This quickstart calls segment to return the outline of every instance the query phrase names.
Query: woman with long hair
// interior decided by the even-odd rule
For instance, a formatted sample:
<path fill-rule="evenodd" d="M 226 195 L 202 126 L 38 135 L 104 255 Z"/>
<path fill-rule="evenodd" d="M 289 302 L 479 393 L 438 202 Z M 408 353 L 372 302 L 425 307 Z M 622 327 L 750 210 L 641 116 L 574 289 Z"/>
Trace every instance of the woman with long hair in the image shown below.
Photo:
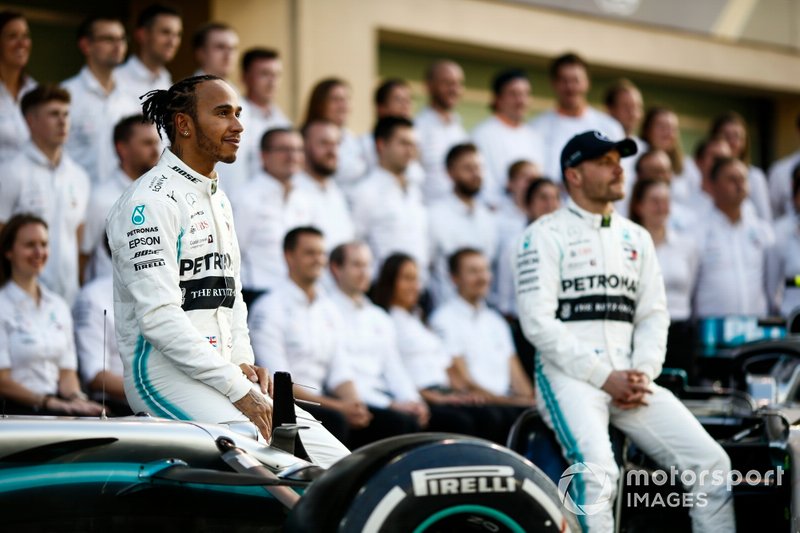
<path fill-rule="evenodd" d="M 20 103 L 23 96 L 38 84 L 26 74 L 25 70 L 30 57 L 32 43 L 27 21 L 21 13 L 13 11 L 0 11 L 0 162 L 12 158 L 29 136 L 28 128 L 20 109 Z"/>
<path fill-rule="evenodd" d="M 726 141 L 730 147 L 731 155 L 746 164 L 748 169 L 749 197 L 755 206 L 758 217 L 768 221 L 772 221 L 772 211 L 769 196 L 769 189 L 764 171 L 750 163 L 750 139 L 744 118 L 738 113 L 734 111 L 729 111 L 716 117 L 711 126 L 708 138 L 715 138 L 720 137 Z"/>
<path fill-rule="evenodd" d="M 347 123 L 350 113 L 351 88 L 347 82 L 338 78 L 326 78 L 316 84 L 311 93 L 308 104 L 304 124 L 309 124 L 315 121 L 327 121 L 336 125 L 340 130 L 340 137 L 337 166 L 334 178 L 349 198 L 353 188 L 366 173 L 368 168 L 367 162 L 363 154 L 360 142 L 347 127 Z"/>
<path fill-rule="evenodd" d="M 633 189 L 630 206 L 631 220 L 647 229 L 653 239 L 666 290 L 667 307 L 670 315 L 671 322 L 668 333 L 665 367 L 680 368 L 686 370 L 691 380 L 695 378 L 693 357 L 695 333 L 691 318 L 692 313 L 691 302 L 698 274 L 699 255 L 697 244 L 687 235 L 674 231 L 669 227 L 670 205 L 670 183 L 664 180 L 638 180 Z"/>
<path fill-rule="evenodd" d="M 73 323 L 68 305 L 62 298 L 46 289 L 38 279 L 48 259 L 48 232 L 46 223 L 38 216 L 19 214 L 11 218 L 0 233 L 0 339 L 0 399 L 6 414 L 56 414 L 99 415 L 102 409 L 100 405 L 89 400 L 81 390 L 77 372 L 77 359 L 73 335 Z"/>

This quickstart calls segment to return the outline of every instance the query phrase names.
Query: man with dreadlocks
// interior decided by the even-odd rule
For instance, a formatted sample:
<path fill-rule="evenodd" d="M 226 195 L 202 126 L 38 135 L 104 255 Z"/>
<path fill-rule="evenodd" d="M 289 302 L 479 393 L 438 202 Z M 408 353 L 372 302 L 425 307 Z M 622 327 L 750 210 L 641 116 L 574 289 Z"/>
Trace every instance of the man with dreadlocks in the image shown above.
<path fill-rule="evenodd" d="M 241 296 L 240 257 L 229 199 L 219 187 L 214 164 L 235 162 L 243 128 L 239 119 L 241 109 L 235 92 L 220 78 L 207 75 L 184 79 L 167 90 L 150 91 L 143 105 L 144 116 L 165 132 L 171 144 L 155 167 L 136 181 L 119 199 L 106 219 L 114 267 L 114 296 L 117 340 L 124 364 L 125 393 L 134 411 L 145 411 L 161 417 L 218 423 L 238 420 L 254 422 L 263 438 L 270 439 L 272 403 L 267 393 L 271 385 L 267 369 L 255 366 L 247 325 L 247 312 Z M 326 467 L 349 452 L 311 416 L 297 408 L 304 429 L 300 432 L 304 446 L 312 460 Z"/>

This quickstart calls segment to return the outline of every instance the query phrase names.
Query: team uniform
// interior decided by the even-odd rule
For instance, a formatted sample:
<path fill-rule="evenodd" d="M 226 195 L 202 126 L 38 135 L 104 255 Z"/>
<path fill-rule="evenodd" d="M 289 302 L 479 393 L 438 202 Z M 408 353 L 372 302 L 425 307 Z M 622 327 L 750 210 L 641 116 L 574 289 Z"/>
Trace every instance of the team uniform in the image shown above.
<path fill-rule="evenodd" d="M 428 105 L 413 119 L 418 138 L 419 159 L 424 171 L 425 180 L 422 187 L 424 198 L 428 204 L 448 194 L 452 189 L 452 183 L 446 168 L 446 157 L 450 149 L 454 146 L 468 141 L 468 136 L 462 124 L 460 115 L 455 112 L 448 113 L 447 119 Z"/>
<path fill-rule="evenodd" d="M 65 148 L 73 159 L 87 171 L 93 183 L 98 184 L 111 178 L 118 161 L 113 142 L 113 131 L 116 124 L 123 118 L 141 113 L 141 107 L 124 92 L 114 72 L 114 87 L 110 94 L 106 92 L 86 65 L 79 73 L 61 84 L 71 94 L 70 113 L 70 129 Z"/>
<path fill-rule="evenodd" d="M 32 213 L 44 219 L 49 227 L 49 259 L 39 281 L 72 304 L 79 289 L 78 262 L 78 229 L 84 221 L 89 197 L 89 179 L 84 170 L 64 152 L 58 164 L 54 168 L 48 159 L 32 142 L 27 142 L 17 156 L 0 166 L 0 222 L 5 223 L 15 214 Z"/>
<path fill-rule="evenodd" d="M 111 247 L 114 267 L 114 297 L 117 340 L 124 367 L 124 380 L 126 395 L 134 411 L 146 411 L 160 417 L 202 421 L 214 423 L 249 420 L 232 404 L 257 387 L 243 373 L 238 365 L 255 363 L 247 327 L 247 312 L 241 296 L 240 257 L 231 209 L 227 196 L 217 186 L 217 181 L 196 173 L 167 149 L 157 165 L 137 181 L 116 203 L 107 219 L 107 233 Z M 310 419 L 303 424 L 311 427 L 301 432 L 305 446 L 314 461 L 327 466 L 346 453 L 342 446 L 317 423 Z"/>
<path fill-rule="evenodd" d="M 505 315 L 516 316 L 516 296 L 511 266 L 517 240 L 528 224 L 527 214 L 514 203 L 510 196 L 506 194 L 496 214 L 498 242 L 492 289 L 489 300 L 493 306 Z"/>
<path fill-rule="evenodd" d="M 774 309 L 779 311 L 781 315 L 788 318 L 792 312 L 800 308 L 800 215 L 790 212 L 775 223 L 775 245 L 768 251 L 767 262 L 767 280 L 768 294 L 771 299 L 771 304 Z"/>
<path fill-rule="evenodd" d="M 429 213 L 430 240 L 432 253 L 432 264 L 431 295 L 436 305 L 453 297 L 456 293 L 449 273 L 448 258 L 459 249 L 465 247 L 473 248 L 482 252 L 491 264 L 496 258 L 498 237 L 496 217 L 488 208 L 476 201 L 471 207 L 452 193 L 430 206 Z"/>
<path fill-rule="evenodd" d="M 522 160 L 529 161 L 541 167 L 545 159 L 545 149 L 541 135 L 526 124 L 515 126 L 508 125 L 495 115 L 476 125 L 472 133 L 472 139 L 479 149 L 485 165 L 484 182 L 481 194 L 482 198 L 491 206 L 497 206 L 504 195 L 505 187 L 508 180 L 508 171 L 510 166 L 516 162 Z"/>
<path fill-rule="evenodd" d="M 759 217 L 767 222 L 771 222 L 773 218 L 772 213 L 772 208 L 770 203 L 769 188 L 765 174 L 761 169 L 753 165 L 749 165 L 748 175 L 749 191 L 749 199 L 753 204 Z"/>
<path fill-rule="evenodd" d="M 354 190 L 361 182 L 368 171 L 368 165 L 362 150 L 361 144 L 351 131 L 344 127 L 340 129 L 341 133 L 341 137 L 338 149 L 337 169 L 335 173 L 332 177 L 349 200 L 351 195 Z"/>
<path fill-rule="evenodd" d="M 38 303 L 13 281 L 8 281 L 0 290 L 0 369 L 11 369 L 11 379 L 35 393 L 42 395 L 54 395 L 58 394 L 59 371 L 63 369 L 76 370 L 77 362 L 73 333 L 73 324 L 69 308 L 63 299 L 40 284 L 40 299 Z"/>
<path fill-rule="evenodd" d="M 267 110 L 246 98 L 241 101 L 242 109 L 242 118 L 245 129 L 240 149 L 244 148 L 246 162 L 247 176 L 254 176 L 261 171 L 263 166 L 261 158 L 261 140 L 264 134 L 271 129 L 292 127 L 291 121 L 276 104 L 271 104 Z"/>
<path fill-rule="evenodd" d="M 757 217 L 752 209 L 748 210 L 743 207 L 740 221 L 733 223 L 720 211 L 714 207 L 707 214 L 704 227 L 697 240 L 700 256 L 694 314 L 699 317 L 715 317 L 731 315 L 767 316 L 768 306 L 765 265 L 767 252 L 774 242 L 774 234 L 769 224 Z"/>
<path fill-rule="evenodd" d="M 675 465 L 679 470 L 720 471 L 726 476 L 731 466 L 727 455 L 679 400 L 668 391 L 652 383 L 647 405 L 624 411 L 612 405 L 610 395 L 601 389 L 612 370 L 637 369 L 653 380 L 661 371 L 669 322 L 663 282 L 652 240 L 644 228 L 614 214 L 605 217 L 587 212 L 570 200 L 565 207 L 534 222 L 518 241 L 515 271 L 520 319 L 526 336 L 538 349 L 536 365 L 537 406 L 547 424 L 554 430 L 569 463 L 586 462 L 601 466 L 608 477 L 606 483 L 614 497 L 619 474 L 608 435 L 609 422 L 626 433 L 633 442 L 660 465 Z M 734 531 L 732 497 L 723 486 L 694 486 L 686 489 L 707 493 L 707 506 L 690 510 L 694 531 Z M 577 505 L 597 502 L 603 485 L 595 477 L 579 475 L 573 485 Z M 593 515 L 578 517 L 589 531 L 613 531 L 612 505 Z"/>
<path fill-rule="evenodd" d="M 373 134 L 368 133 L 363 135 L 358 139 L 361 145 L 363 157 L 367 164 L 367 173 L 371 172 L 379 166 L 377 149 L 375 140 Z M 407 179 L 418 187 L 422 187 L 426 181 L 425 172 L 419 160 L 415 159 L 410 162 L 406 171 Z M 415 129 L 415 136 L 418 137 Z"/>
<path fill-rule="evenodd" d="M 769 192 L 774 219 L 778 219 L 787 213 L 791 213 L 795 212 L 792 189 L 792 175 L 793 171 L 800 163 L 800 149 L 774 163 L 769 170 Z"/>
<path fill-rule="evenodd" d="M 27 124 L 21 111 L 20 104 L 23 96 L 38 86 L 36 81 L 26 75 L 16 99 L 10 94 L 4 83 L 0 83 L 0 164 L 14 157 L 30 136 Z"/>
<path fill-rule="evenodd" d="M 116 68 L 114 72 L 116 81 L 122 91 L 128 95 L 129 99 L 137 105 L 141 103 L 140 97 L 153 90 L 168 90 L 172 84 L 172 77 L 168 70 L 163 66 L 155 73 L 145 66 L 136 54 L 132 54 L 126 62 Z"/>
<path fill-rule="evenodd" d="M 308 197 L 312 207 L 312 224 L 323 232 L 326 251 L 330 251 L 338 245 L 351 241 L 355 235 L 355 231 L 349 208 L 344 195 L 339 187 L 333 179 L 327 178 L 321 183 L 304 172 L 301 172 L 293 178 L 294 185 Z"/>
<path fill-rule="evenodd" d="M 262 170 L 248 182 L 247 186 L 233 194 L 231 198 L 240 247 L 242 251 L 242 284 L 245 289 L 257 291 L 268 291 L 285 279 L 287 274 L 282 245 L 286 233 L 295 227 L 310 225 L 314 217 L 311 202 L 304 191 L 291 184 L 288 194 L 279 180 Z"/>

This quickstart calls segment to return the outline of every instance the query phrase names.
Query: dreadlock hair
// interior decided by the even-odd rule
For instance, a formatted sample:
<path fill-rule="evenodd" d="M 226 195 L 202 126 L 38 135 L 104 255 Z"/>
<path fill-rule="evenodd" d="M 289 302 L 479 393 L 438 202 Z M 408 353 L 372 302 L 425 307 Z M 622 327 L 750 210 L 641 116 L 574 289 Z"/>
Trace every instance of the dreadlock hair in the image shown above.
<path fill-rule="evenodd" d="M 197 113 L 196 86 L 206 81 L 221 80 L 221 78 L 211 75 L 201 75 L 183 79 L 173 85 L 167 90 L 153 90 L 141 96 L 140 100 L 144 98 L 142 105 L 144 121 L 156 124 L 160 139 L 162 130 L 166 133 L 168 140 L 173 144 L 176 138 L 174 118 L 177 113 L 184 113 L 196 121 Z"/>

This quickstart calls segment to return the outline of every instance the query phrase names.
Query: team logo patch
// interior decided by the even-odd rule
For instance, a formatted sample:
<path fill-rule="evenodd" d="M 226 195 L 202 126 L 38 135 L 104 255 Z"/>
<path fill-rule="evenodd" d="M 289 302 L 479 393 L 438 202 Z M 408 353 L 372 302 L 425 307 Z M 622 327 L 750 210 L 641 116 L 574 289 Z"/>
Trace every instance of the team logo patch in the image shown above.
<path fill-rule="evenodd" d="M 206 338 L 208 339 L 209 343 L 212 347 L 217 348 L 217 337 L 215 336 L 207 336 Z"/>
<path fill-rule="evenodd" d="M 145 205 L 141 205 L 134 207 L 134 209 L 131 217 L 131 221 L 133 225 L 139 226 L 145 223 L 145 218 L 144 213 Z"/>

